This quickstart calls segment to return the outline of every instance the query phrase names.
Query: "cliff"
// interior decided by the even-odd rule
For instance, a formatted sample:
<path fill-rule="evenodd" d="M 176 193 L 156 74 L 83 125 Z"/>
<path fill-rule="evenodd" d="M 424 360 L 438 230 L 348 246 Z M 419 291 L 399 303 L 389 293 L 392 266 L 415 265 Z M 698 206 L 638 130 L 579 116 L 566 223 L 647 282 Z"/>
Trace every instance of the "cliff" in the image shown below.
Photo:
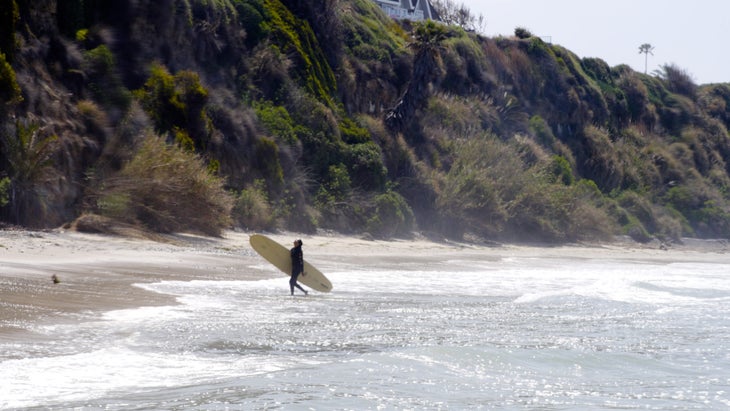
<path fill-rule="evenodd" d="M 0 196 L 3 221 L 34 227 L 54 227 L 80 218 L 100 230 L 113 222 L 138 225 L 162 232 L 192 230 L 213 234 L 231 225 L 255 229 L 284 228 L 309 232 L 321 228 L 386 237 L 407 235 L 415 229 L 456 237 L 468 234 L 496 240 L 575 241 L 628 233 L 638 240 L 730 236 L 730 139 L 730 84 L 696 85 L 683 70 L 671 64 L 655 75 L 639 74 L 626 66 L 610 67 L 600 59 L 582 59 L 566 49 L 519 31 L 519 36 L 490 38 L 433 23 L 391 20 L 370 0 L 147 0 L 107 2 L 99 0 L 1 0 L 0 5 L 0 138 L 2 145 Z"/>

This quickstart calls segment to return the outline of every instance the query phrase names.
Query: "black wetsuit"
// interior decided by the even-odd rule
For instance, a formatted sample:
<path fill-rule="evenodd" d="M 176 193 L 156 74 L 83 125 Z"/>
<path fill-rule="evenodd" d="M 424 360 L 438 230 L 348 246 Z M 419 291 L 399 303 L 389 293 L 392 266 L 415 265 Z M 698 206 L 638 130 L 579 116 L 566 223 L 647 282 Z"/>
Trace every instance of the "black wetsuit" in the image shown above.
<path fill-rule="evenodd" d="M 292 262 L 292 271 L 291 275 L 290 284 L 291 293 L 293 296 L 295 287 L 307 294 L 307 292 L 297 283 L 297 279 L 300 273 L 302 273 L 304 268 L 303 263 L 303 253 L 300 245 L 298 245 L 293 248 L 290 251 L 291 258 Z"/>

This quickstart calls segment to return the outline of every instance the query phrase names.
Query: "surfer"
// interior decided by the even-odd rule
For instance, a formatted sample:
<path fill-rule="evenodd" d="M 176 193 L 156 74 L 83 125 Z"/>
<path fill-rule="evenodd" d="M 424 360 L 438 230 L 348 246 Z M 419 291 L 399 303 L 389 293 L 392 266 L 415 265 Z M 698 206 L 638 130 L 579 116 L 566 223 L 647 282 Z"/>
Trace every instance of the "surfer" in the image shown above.
<path fill-rule="evenodd" d="M 303 272 L 304 266 L 302 247 L 303 244 L 301 239 L 299 239 L 294 241 L 294 247 L 290 251 L 291 258 L 292 264 L 292 271 L 290 281 L 290 285 L 291 295 L 293 296 L 295 287 L 301 290 L 306 295 L 309 293 L 301 287 L 297 282 L 298 276 Z"/>

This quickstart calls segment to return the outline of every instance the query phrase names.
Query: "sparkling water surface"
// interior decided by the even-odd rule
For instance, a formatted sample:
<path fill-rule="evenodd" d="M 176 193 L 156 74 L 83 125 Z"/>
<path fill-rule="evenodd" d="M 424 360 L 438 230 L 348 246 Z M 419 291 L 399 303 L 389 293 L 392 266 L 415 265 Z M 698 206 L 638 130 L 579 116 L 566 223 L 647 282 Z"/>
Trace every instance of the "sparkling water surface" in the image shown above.
<path fill-rule="evenodd" d="M 664 262 L 621 259 L 598 259 L 505 257 L 498 260 L 474 257 L 425 264 L 413 261 L 366 266 L 331 262 L 317 263 L 334 283 L 333 293 L 288 297 L 288 281 L 284 276 L 258 281 L 171 281 L 137 285 L 153 291 L 177 296 L 178 305 L 111 311 L 98 318 L 80 318 L 77 323 L 35 326 L 36 339 L 3 341 L 0 345 L 0 409 L 206 410 L 257 409 L 372 410 L 444 409 L 529 410 L 730 410 L 730 266 L 726 257 L 716 262 Z"/>

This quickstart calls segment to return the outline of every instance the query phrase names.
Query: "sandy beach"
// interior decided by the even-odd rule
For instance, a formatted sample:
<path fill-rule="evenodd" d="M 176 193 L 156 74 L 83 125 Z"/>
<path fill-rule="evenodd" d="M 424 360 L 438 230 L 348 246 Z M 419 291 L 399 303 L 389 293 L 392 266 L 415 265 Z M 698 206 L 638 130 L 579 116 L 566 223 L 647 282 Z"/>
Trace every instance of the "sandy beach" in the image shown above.
<path fill-rule="evenodd" d="M 227 231 L 221 239 L 181 234 L 162 237 L 161 241 L 82 233 L 58 229 L 46 231 L 0 231 L 0 337 L 15 338 L 26 329 L 30 322 L 71 322 L 106 311 L 150 305 L 174 304 L 174 297 L 149 292 L 132 284 L 167 280 L 253 280 L 271 278 L 282 275 L 270 266 L 249 247 L 248 238 L 251 233 Z M 628 241 L 620 241 L 606 245 L 568 245 L 556 247 L 505 245 L 483 245 L 423 239 L 380 241 L 326 234 L 306 235 L 291 233 L 277 233 L 269 236 L 287 246 L 296 238 L 304 239 L 305 258 L 324 271 L 336 269 L 340 262 L 386 267 L 392 263 L 412 260 L 422 264 L 456 257 L 461 258 L 498 259 L 515 256 L 594 258 L 651 259 L 677 261 L 699 261 L 726 258 L 730 247 L 726 241 L 686 240 L 684 244 L 665 250 L 657 243 L 641 245 Z M 60 280 L 57 284 L 52 281 L 53 274 Z M 282 290 L 288 286 L 282 276 Z"/>

